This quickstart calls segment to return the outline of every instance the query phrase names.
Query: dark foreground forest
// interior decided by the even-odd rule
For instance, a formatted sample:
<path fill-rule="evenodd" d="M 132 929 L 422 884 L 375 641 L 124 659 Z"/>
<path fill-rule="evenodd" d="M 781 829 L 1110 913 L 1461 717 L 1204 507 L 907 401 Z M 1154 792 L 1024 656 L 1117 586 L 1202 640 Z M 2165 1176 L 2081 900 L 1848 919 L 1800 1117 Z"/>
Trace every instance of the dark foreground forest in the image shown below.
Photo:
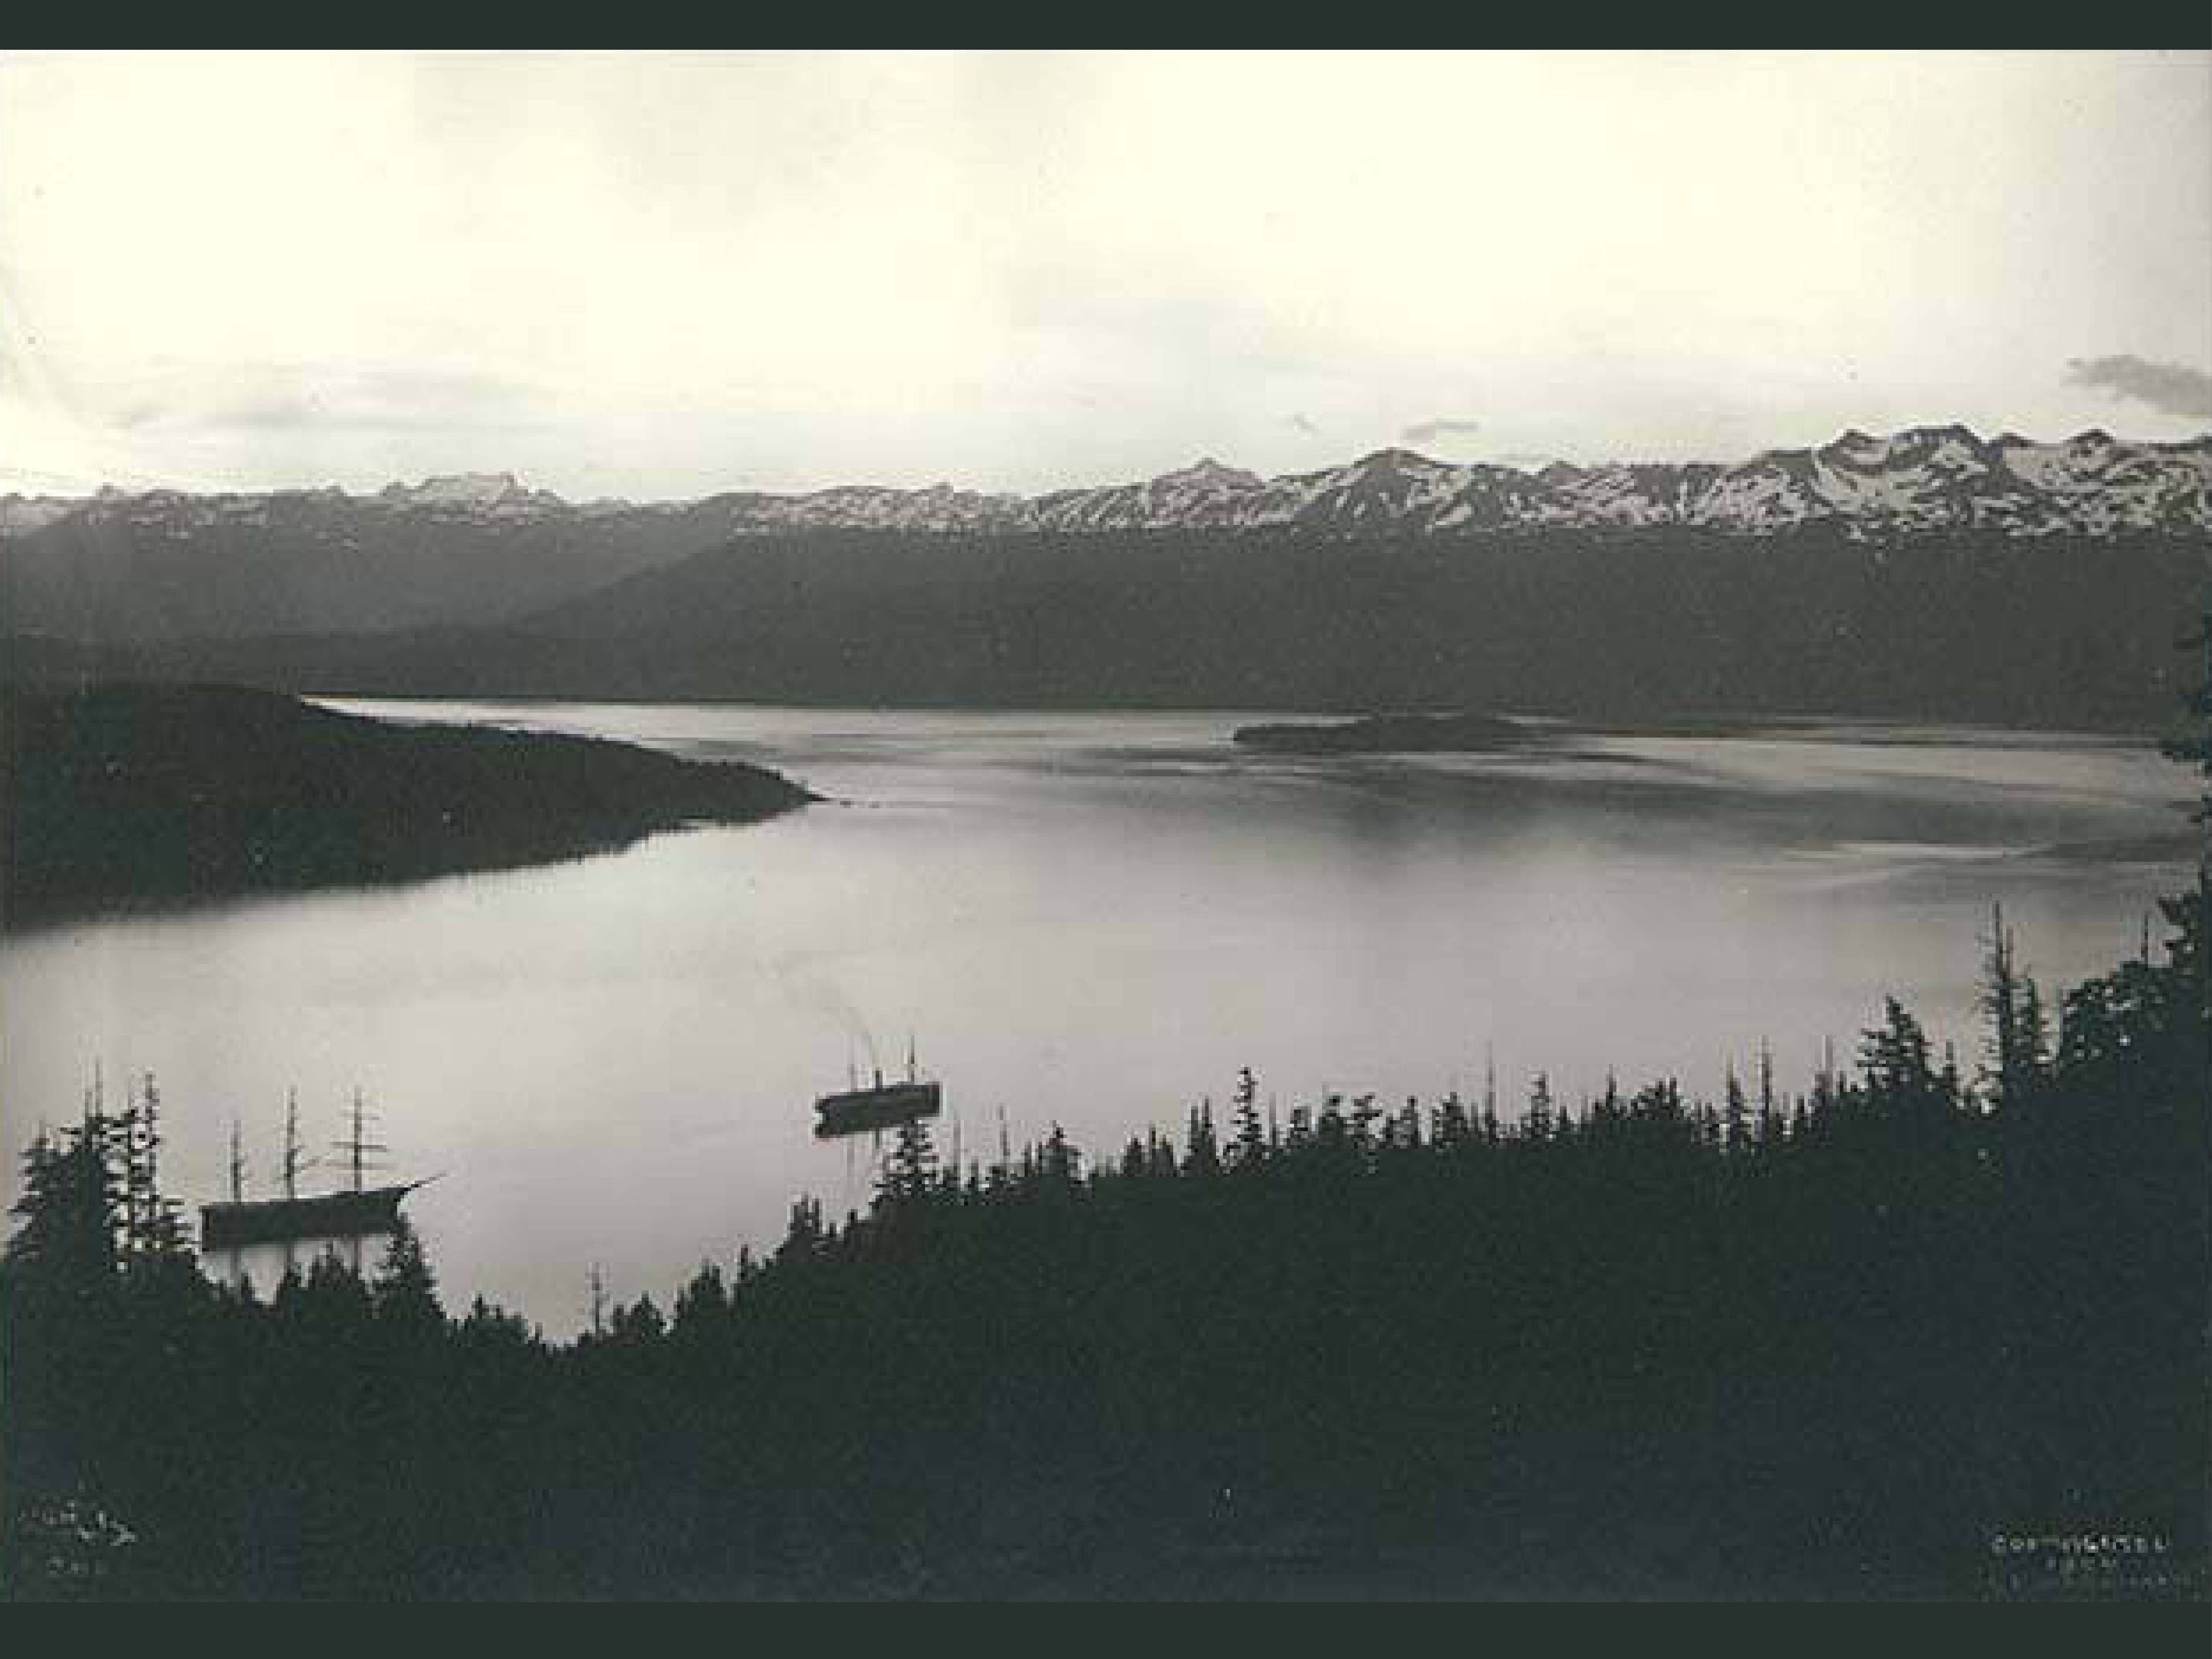
<path fill-rule="evenodd" d="M 747 822 L 793 808 L 813 798 L 780 775 L 742 764 L 700 764 L 623 744 L 566 735 L 395 724 L 322 709 L 270 692 L 222 686 L 107 684 L 0 689 L 0 799 L 8 804 L 0 842 L 0 918 L 19 922 L 96 904 L 391 881 L 578 856 L 694 821 Z"/>
<path fill-rule="evenodd" d="M 901 1132 L 869 1212 L 836 1224 L 803 1201 L 774 1254 L 706 1267 L 665 1305 L 641 1298 L 565 1346 L 480 1302 L 454 1316 L 411 1236 L 365 1279 L 328 1261 L 252 1300 L 203 1278 L 159 1185 L 157 1126 L 143 1103 L 87 1116 L 35 1146 L 0 1281 L 8 1593 L 15 1595 L 2203 1595 L 2206 1554 L 2208 1002 L 2204 911 L 2194 895 L 2170 904 L 2165 943 L 2067 995 L 2052 1019 L 2000 926 L 1988 940 L 1986 1056 L 1937 1054 L 1907 1010 L 1888 1004 L 1850 1070 L 1785 1096 L 1761 1075 L 1698 1102 L 1662 1082 L 1568 1106 L 1539 1080 L 1524 1102 L 1328 1100 L 1274 1115 L 1248 1074 L 1224 1108 L 1092 1164 L 1056 1134 L 1014 1158 L 945 1171 L 919 1125 Z"/>

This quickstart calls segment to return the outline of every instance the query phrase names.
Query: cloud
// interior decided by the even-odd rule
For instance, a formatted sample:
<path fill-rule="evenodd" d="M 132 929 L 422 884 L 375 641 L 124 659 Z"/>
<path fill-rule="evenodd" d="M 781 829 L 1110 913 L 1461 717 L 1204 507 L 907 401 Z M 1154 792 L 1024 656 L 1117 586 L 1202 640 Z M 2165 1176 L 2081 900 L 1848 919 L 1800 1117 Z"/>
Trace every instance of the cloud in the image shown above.
<path fill-rule="evenodd" d="M 1418 444 L 1446 439 L 1474 437 L 1482 430 L 1481 422 L 1472 418 L 1441 416 L 1416 422 L 1405 428 L 1401 435 L 1401 441 Z"/>
<path fill-rule="evenodd" d="M 2129 354 L 2069 361 L 2069 383 L 2101 389 L 2116 398 L 2132 399 L 2165 413 L 2185 418 L 2212 418 L 2212 374 L 2180 363 L 2155 362 Z"/>
<path fill-rule="evenodd" d="M 315 428 L 376 433 L 469 428 L 525 430 L 540 421 L 544 396 L 515 380 L 483 374 L 357 365 L 250 362 L 234 366 L 170 365 L 137 373 L 119 384 L 92 388 L 82 404 L 85 416 L 123 434 L 277 434 Z"/>

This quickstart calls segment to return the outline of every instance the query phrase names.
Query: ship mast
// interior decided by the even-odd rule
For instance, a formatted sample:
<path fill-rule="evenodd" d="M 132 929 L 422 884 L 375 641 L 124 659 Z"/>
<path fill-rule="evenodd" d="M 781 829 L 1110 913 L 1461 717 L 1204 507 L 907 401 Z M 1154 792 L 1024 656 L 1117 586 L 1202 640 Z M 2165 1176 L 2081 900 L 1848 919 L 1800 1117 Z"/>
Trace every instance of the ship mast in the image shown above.
<path fill-rule="evenodd" d="M 369 1155 L 385 1152 L 389 1149 L 381 1144 L 365 1139 L 367 1126 L 372 1115 L 367 1111 L 362 1091 L 357 1085 L 353 1092 L 349 1119 L 349 1132 L 346 1139 L 335 1144 L 336 1149 L 346 1154 L 352 1190 L 357 1193 L 364 1190 L 364 1176 L 370 1162 Z"/>
<path fill-rule="evenodd" d="M 285 1197 L 288 1200 L 298 1199 L 298 1176 L 304 1166 L 301 1156 L 298 1124 L 297 1091 L 296 1087 L 288 1090 L 283 1169 L 283 1180 Z"/>
<path fill-rule="evenodd" d="M 231 1127 L 229 1170 L 229 1178 L 231 1201 L 234 1204 L 243 1203 L 245 1195 L 246 1168 L 242 1148 L 241 1127 L 235 1117 Z"/>

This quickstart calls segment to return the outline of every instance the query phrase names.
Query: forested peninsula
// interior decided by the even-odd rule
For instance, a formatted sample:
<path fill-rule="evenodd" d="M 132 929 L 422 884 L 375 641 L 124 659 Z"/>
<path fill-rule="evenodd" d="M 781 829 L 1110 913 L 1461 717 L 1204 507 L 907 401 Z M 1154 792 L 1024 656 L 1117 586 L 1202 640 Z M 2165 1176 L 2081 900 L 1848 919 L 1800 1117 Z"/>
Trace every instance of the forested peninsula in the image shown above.
<path fill-rule="evenodd" d="M 560 860 L 622 847 L 655 832 L 700 823 L 744 823 L 791 810 L 815 799 L 805 788 L 771 772 L 740 763 L 696 763 L 632 745 L 580 737 L 447 726 L 410 726 L 335 712 L 271 692 L 223 686 L 98 684 L 82 687 L 15 685 L 0 690 L 0 796 L 10 803 L 0 863 L 0 911 L 12 925 L 92 908 L 250 892 L 373 884 Z"/>

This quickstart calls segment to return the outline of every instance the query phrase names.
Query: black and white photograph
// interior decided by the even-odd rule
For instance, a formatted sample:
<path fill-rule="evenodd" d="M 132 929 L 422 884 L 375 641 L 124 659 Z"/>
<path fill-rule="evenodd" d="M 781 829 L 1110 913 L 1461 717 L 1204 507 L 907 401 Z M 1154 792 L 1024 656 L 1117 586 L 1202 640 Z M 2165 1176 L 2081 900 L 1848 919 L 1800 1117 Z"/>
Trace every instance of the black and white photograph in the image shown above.
<path fill-rule="evenodd" d="M 1600 51 L 0 52 L 0 1599 L 27 1601 L 2212 1601 L 2212 50 L 1681 50 Z"/>

